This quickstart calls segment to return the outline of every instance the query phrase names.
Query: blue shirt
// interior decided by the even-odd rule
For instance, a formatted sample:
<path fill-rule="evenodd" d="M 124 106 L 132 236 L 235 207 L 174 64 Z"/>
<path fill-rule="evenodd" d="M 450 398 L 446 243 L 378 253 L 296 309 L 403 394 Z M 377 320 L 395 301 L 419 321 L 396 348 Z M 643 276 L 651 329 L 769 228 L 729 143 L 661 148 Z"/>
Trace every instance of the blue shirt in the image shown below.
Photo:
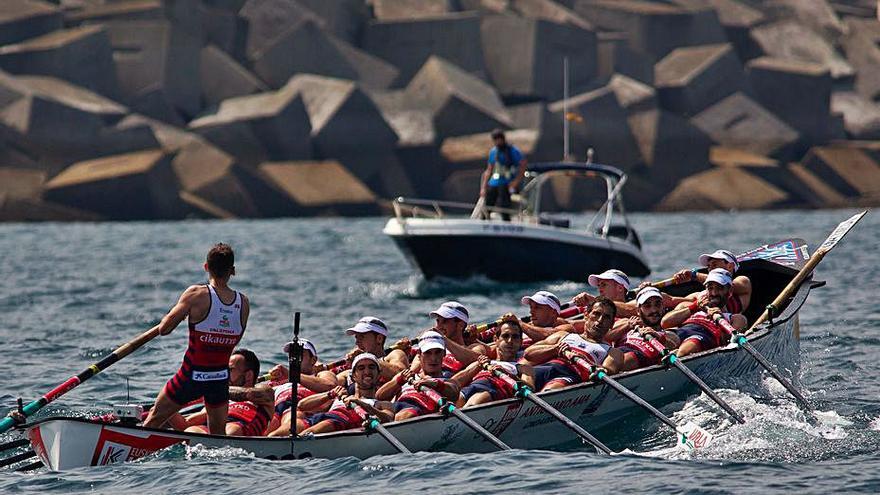
<path fill-rule="evenodd" d="M 497 146 L 492 148 L 489 153 L 488 160 L 488 164 L 493 167 L 493 172 L 488 182 L 488 186 L 495 187 L 509 184 L 514 178 L 518 168 L 519 164 L 523 159 L 522 154 L 519 149 L 512 145 L 507 145 L 506 150 L 500 153 Z"/>

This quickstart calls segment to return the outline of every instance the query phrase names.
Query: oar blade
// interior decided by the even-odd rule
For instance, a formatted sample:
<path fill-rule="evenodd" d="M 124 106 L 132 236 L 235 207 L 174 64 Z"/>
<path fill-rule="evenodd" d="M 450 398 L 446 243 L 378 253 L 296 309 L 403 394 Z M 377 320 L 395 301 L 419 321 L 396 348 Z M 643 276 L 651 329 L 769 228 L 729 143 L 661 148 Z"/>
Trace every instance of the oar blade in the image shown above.
<path fill-rule="evenodd" d="M 848 232 L 857 223 L 867 214 L 867 210 L 864 211 L 853 216 L 838 225 L 825 241 L 821 244 L 817 251 L 830 251 Z"/>
<path fill-rule="evenodd" d="M 677 429 L 678 437 L 678 441 L 677 445 L 680 449 L 688 451 L 694 451 L 708 447 L 714 441 L 714 435 L 709 432 L 698 425 L 689 421 Z"/>

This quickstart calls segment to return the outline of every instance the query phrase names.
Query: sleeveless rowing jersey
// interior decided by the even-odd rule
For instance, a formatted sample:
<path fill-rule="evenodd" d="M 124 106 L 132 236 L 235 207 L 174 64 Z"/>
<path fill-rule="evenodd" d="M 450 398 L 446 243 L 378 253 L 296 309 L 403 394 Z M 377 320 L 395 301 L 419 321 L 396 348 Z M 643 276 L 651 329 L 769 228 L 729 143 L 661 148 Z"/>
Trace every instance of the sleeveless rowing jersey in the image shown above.
<path fill-rule="evenodd" d="M 572 351 L 583 357 L 592 365 L 600 366 L 607 356 L 610 345 L 603 343 L 598 343 L 586 340 L 581 335 L 570 333 L 561 340 L 568 345 Z"/>
<path fill-rule="evenodd" d="M 726 332 L 717 324 L 713 321 L 705 311 L 698 311 L 690 316 L 688 319 L 683 322 L 682 327 L 691 324 L 700 326 L 709 332 L 714 338 L 718 345 L 725 340 Z M 725 320 L 729 321 L 732 315 L 731 313 L 722 313 Z"/>
<path fill-rule="evenodd" d="M 451 352 L 447 350 L 445 355 L 442 361 L 442 369 L 456 373 L 460 371 L 465 367 Z"/>
<path fill-rule="evenodd" d="M 221 370 L 224 379 L 228 374 L 228 365 L 231 354 L 242 338 L 244 331 L 241 319 L 241 297 L 237 291 L 233 300 L 229 305 L 223 303 L 214 288 L 207 284 L 211 300 L 209 312 L 201 321 L 189 323 L 189 344 L 184 357 L 184 364 L 189 363 L 194 369 Z M 208 381 L 214 379 L 221 379 L 206 375 L 200 378 L 194 374 L 193 379 L 197 381 Z"/>
<path fill-rule="evenodd" d="M 233 422 L 238 423 L 244 428 L 239 436 L 263 436 L 271 418 L 266 409 L 257 405 L 250 401 L 242 401 L 240 402 L 230 402 L 228 408 L 228 422 Z"/>
<path fill-rule="evenodd" d="M 415 389 L 411 382 L 407 382 L 402 386 L 401 390 L 398 394 L 397 401 L 404 401 L 416 404 L 426 411 L 430 413 L 436 412 L 439 408 L 437 402 L 429 397 L 426 393 Z M 437 380 L 446 381 L 453 376 L 451 372 L 444 370 L 439 377 L 430 377 L 420 374 L 416 377 L 416 380 L 424 378 L 432 378 Z"/>
<path fill-rule="evenodd" d="M 368 414 L 361 406 L 353 404 L 353 407 L 348 407 L 342 400 L 337 398 L 332 403 L 329 410 L 320 417 L 331 416 L 337 425 L 336 431 L 355 428 L 361 427 Z M 371 406 L 375 406 L 376 399 L 365 399 L 359 399 Z"/>
<path fill-rule="evenodd" d="M 641 354 L 640 358 L 643 357 L 646 363 L 655 364 L 659 362 L 661 353 L 660 346 L 656 346 L 644 338 L 640 332 L 634 329 L 628 332 L 625 336 L 622 345 L 618 347 L 624 352 L 636 351 L 637 354 Z M 665 344 L 665 334 L 660 333 L 661 337 L 653 339 L 659 340 L 661 344 Z"/>
<path fill-rule="evenodd" d="M 513 396 L 515 392 L 514 387 L 511 381 L 497 376 L 489 370 L 482 370 L 474 376 L 473 382 L 481 380 L 485 380 L 492 384 L 498 391 L 500 396 L 505 398 Z M 504 361 L 492 360 L 489 365 L 496 365 L 500 367 L 515 380 L 519 375 L 516 361 Z"/>
<path fill-rule="evenodd" d="M 275 401 L 274 401 L 275 415 L 280 417 L 286 411 L 290 408 L 290 403 L 292 384 L 288 382 L 280 385 L 274 388 Z M 298 401 L 302 401 L 306 397 L 307 397 L 316 393 L 301 384 L 298 384 L 297 391 L 297 395 Z"/>

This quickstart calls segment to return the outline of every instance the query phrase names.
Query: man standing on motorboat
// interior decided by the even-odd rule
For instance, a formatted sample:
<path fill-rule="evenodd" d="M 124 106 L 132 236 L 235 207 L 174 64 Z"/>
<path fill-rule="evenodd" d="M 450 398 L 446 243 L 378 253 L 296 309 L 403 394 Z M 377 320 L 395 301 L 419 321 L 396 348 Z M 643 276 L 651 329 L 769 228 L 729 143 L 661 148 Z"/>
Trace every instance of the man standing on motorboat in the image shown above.
<path fill-rule="evenodd" d="M 489 151 L 487 167 L 481 177 L 480 198 L 484 199 L 486 207 L 511 208 L 511 196 L 518 188 L 524 177 L 527 161 L 519 149 L 512 145 L 507 143 L 504 132 L 498 128 L 490 133 L 495 146 Z M 503 221 L 510 221 L 510 214 L 503 211 L 502 215 Z"/>

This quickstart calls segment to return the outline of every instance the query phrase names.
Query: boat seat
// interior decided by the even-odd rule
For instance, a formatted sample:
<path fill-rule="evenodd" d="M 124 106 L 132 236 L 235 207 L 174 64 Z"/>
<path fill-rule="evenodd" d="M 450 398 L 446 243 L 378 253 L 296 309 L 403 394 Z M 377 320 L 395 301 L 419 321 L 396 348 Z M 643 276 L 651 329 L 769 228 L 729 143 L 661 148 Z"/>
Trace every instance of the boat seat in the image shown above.
<path fill-rule="evenodd" d="M 547 225 L 552 227 L 561 228 L 570 228 L 570 219 L 562 217 L 557 217 L 545 215 L 541 215 L 538 220 L 540 225 Z"/>

